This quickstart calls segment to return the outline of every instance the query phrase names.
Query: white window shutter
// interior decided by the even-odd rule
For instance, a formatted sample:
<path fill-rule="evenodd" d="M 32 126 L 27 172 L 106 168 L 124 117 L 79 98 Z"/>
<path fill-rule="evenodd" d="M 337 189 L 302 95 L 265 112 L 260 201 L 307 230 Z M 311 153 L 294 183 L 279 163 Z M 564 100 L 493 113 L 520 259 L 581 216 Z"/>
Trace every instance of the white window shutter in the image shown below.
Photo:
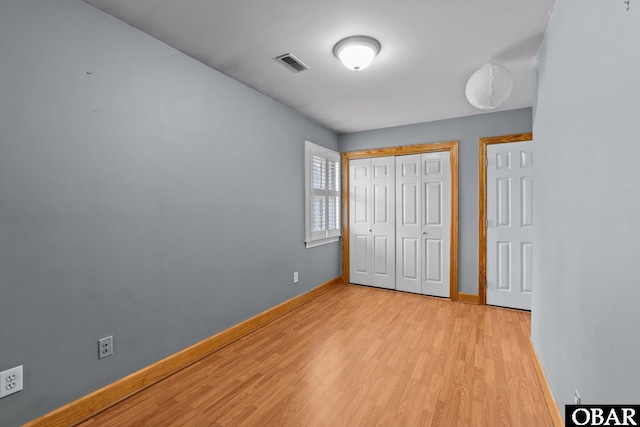
<path fill-rule="evenodd" d="M 340 208 L 340 154 L 306 140 L 305 145 L 305 240 L 307 248 L 337 241 L 341 233 Z"/>

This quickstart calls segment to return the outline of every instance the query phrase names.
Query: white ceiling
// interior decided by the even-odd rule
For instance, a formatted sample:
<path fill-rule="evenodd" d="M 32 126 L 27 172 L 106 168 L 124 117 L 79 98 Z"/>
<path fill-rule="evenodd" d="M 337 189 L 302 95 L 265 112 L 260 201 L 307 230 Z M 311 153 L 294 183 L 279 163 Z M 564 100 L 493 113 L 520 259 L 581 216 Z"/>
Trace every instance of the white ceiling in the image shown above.
<path fill-rule="evenodd" d="M 464 93 L 466 82 L 472 73 L 489 61 L 508 67 L 514 78 L 514 87 L 511 97 L 493 112 L 532 106 L 534 60 L 555 0 L 267 0 L 84 0 L 90 4 L 225 74 L 285 104 L 336 132 L 352 132 L 484 113 L 466 102 Z M 369 68 L 358 72 L 347 70 L 333 55 L 333 47 L 339 40 L 352 35 L 366 35 L 376 38 L 382 45 L 381 51 Z M 307 71 L 294 73 L 273 58 L 290 52 L 311 68 Z"/>

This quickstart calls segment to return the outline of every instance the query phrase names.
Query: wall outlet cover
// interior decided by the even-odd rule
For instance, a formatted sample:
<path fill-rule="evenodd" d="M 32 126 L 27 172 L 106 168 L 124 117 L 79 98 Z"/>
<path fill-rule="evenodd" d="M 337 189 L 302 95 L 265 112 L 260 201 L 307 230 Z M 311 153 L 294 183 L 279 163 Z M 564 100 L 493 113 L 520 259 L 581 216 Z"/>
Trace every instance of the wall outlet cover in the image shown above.
<path fill-rule="evenodd" d="M 0 372 L 0 398 L 7 396 L 22 390 L 23 388 L 23 367 L 21 364 L 20 366 L 12 368 L 6 371 Z"/>
<path fill-rule="evenodd" d="M 100 339 L 99 340 L 99 359 L 109 356 L 113 354 L 113 337 L 111 336 L 110 336 Z"/>

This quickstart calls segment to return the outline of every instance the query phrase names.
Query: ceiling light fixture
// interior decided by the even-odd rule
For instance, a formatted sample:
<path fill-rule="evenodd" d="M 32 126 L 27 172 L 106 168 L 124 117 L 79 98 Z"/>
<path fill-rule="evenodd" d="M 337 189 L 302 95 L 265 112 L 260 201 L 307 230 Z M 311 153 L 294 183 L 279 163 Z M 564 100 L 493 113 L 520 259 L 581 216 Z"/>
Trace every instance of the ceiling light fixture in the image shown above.
<path fill-rule="evenodd" d="M 468 80 L 465 93 L 468 100 L 474 107 L 485 110 L 495 108 L 504 102 L 510 96 L 513 86 L 513 81 L 510 72 L 503 66 L 496 64 L 486 64 L 474 73 Z"/>
<path fill-rule="evenodd" d="M 343 64 L 348 69 L 356 71 L 362 70 L 368 67 L 379 52 L 381 47 L 379 42 L 371 37 L 363 36 L 352 36 L 339 41 L 335 46 L 333 50 L 334 54 Z"/>

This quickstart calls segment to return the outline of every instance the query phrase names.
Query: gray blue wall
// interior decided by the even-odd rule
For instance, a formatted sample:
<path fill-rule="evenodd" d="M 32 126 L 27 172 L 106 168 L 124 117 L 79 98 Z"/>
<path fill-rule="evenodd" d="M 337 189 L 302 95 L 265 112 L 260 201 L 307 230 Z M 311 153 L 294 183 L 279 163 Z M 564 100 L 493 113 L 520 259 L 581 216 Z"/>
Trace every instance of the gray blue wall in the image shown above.
<path fill-rule="evenodd" d="M 348 151 L 459 140 L 459 291 L 464 293 L 478 294 L 478 218 L 479 214 L 478 203 L 478 138 L 532 132 L 532 108 L 524 109 L 493 113 L 383 129 L 349 134 L 340 136 L 340 151 Z"/>
<path fill-rule="evenodd" d="M 536 167 L 534 261 L 534 284 L 532 322 L 532 339 L 560 409 L 573 401 L 574 390 L 578 388 L 584 403 L 640 403 L 640 275 L 637 270 L 640 259 L 640 91 L 640 4 L 631 0 L 630 11 L 626 12 L 622 1 L 588 0 L 558 0 L 539 54 L 539 91 L 534 122 Z"/>
<path fill-rule="evenodd" d="M 304 246 L 304 209 L 303 166 L 305 138 L 337 150 L 337 136 L 286 107 L 226 77 L 77 0 L 4 0 L 0 1 L 0 336 L 0 371 L 23 363 L 25 370 L 25 390 L 0 400 L 0 425 L 9 427 L 35 418 L 292 297 L 308 291 L 340 274 L 340 249 L 337 243 L 307 250 Z M 97 338 L 114 335 L 115 356 L 97 360 Z M 293 271 L 300 271 L 300 283 L 293 285 Z"/>

